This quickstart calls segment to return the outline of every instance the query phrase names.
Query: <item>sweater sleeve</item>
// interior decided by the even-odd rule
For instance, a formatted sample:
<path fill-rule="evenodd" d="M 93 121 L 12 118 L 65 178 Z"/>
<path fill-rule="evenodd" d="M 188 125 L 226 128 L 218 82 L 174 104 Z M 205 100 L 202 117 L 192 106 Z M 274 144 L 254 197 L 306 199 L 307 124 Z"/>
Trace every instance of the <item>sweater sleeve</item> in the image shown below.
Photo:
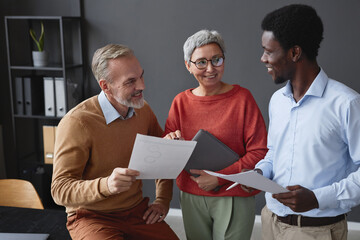
<path fill-rule="evenodd" d="M 51 192 L 54 200 L 57 204 L 65 206 L 77 206 L 97 202 L 111 195 L 107 187 L 107 178 L 98 178 L 91 180 L 82 180 L 82 176 L 88 160 L 91 146 L 91 141 L 86 129 L 79 119 L 74 118 L 70 116 L 65 116 L 60 122 L 57 128 L 54 155 L 53 174 L 51 188 Z"/>
<path fill-rule="evenodd" d="M 242 165 L 242 169 L 254 169 L 256 163 L 263 159 L 267 151 L 267 133 L 265 123 L 263 119 L 262 115 L 254 99 L 250 93 L 249 99 L 248 97 L 249 102 L 245 112 L 244 135 L 244 139 L 246 154 L 241 158 Z"/>
<path fill-rule="evenodd" d="M 154 202 L 155 203 L 160 203 L 169 208 L 172 197 L 173 184 L 173 180 L 171 179 L 157 179 L 156 181 L 155 179 L 156 187 L 156 198 Z"/>
<path fill-rule="evenodd" d="M 175 132 L 175 131 L 180 129 L 179 116 L 179 112 L 177 109 L 177 107 L 176 98 L 175 98 L 171 105 L 165 125 L 165 129 L 163 137 L 164 136 L 171 132 Z"/>
<path fill-rule="evenodd" d="M 235 163 L 218 172 L 220 173 L 227 174 L 231 174 L 240 172 L 247 169 L 249 170 L 254 169 L 256 163 L 263 159 L 267 151 L 267 133 L 265 123 L 262 116 L 261 112 L 256 103 L 250 92 L 248 92 L 246 102 L 244 113 L 243 124 L 239 123 L 239 126 L 243 125 L 243 139 L 245 150 L 245 154 Z M 229 182 L 227 180 L 219 178 L 219 186 Z"/>

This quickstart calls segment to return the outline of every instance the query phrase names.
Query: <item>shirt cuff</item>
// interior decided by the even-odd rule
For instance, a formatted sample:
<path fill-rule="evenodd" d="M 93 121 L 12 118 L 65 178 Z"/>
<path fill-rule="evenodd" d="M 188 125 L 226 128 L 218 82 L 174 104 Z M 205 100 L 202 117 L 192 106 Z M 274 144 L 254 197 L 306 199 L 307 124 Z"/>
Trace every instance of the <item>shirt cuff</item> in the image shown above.
<path fill-rule="evenodd" d="M 256 164 L 255 168 L 253 169 L 260 169 L 262 171 L 262 175 L 267 178 L 270 179 L 272 178 L 272 173 L 271 175 L 272 170 L 268 167 L 269 168 L 266 168 L 266 164 L 260 164 L 262 163 L 258 164 L 260 163 Z"/>
<path fill-rule="evenodd" d="M 314 190 L 313 191 L 317 199 L 319 205 L 319 209 L 322 210 L 332 208 L 338 208 L 339 206 L 339 202 L 336 197 L 337 195 L 335 190 L 334 187 L 330 186 L 326 186 L 326 187 L 319 188 Z"/>

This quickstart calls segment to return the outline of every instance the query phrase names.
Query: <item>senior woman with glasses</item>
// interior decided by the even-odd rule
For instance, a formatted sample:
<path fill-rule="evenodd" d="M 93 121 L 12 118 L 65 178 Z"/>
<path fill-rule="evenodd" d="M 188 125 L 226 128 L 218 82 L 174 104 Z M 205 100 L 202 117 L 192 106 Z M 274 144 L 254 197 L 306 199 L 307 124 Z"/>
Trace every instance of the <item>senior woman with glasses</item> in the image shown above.
<path fill-rule="evenodd" d="M 264 157 L 267 151 L 266 142 L 266 128 L 260 111 L 251 93 L 246 89 L 235 84 L 231 85 L 222 81 L 225 63 L 225 49 L 224 42 L 219 33 L 215 31 L 202 30 L 187 38 L 183 48 L 186 68 L 195 78 L 200 86 L 180 93 L 174 98 L 165 127 L 166 137 L 172 139 L 179 138 L 187 140 L 191 140 L 200 128 L 209 132 L 241 156 L 238 161 L 218 172 L 225 174 L 234 174 L 249 169 L 253 169 L 256 163 Z M 180 191 L 180 199 L 186 234 L 188 240 L 209 239 L 250 239 L 254 222 L 255 212 L 255 200 L 254 195 L 259 191 L 250 191 L 246 188 L 239 185 L 226 191 L 232 182 L 206 174 L 203 170 L 190 170 L 194 177 L 185 171 L 181 172 L 176 181 Z"/>

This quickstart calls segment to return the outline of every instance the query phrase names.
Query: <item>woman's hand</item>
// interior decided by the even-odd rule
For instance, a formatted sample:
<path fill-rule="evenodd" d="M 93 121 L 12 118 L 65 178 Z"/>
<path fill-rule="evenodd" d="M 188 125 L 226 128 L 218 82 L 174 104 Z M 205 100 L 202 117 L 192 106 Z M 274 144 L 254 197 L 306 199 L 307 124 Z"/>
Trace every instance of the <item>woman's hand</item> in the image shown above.
<path fill-rule="evenodd" d="M 184 140 L 184 139 L 181 135 L 181 134 L 180 130 L 176 130 L 175 132 L 171 132 L 169 133 L 165 136 L 164 137 L 165 139 L 180 140 Z"/>
<path fill-rule="evenodd" d="M 190 178 L 198 184 L 198 187 L 205 191 L 210 191 L 214 189 L 219 185 L 218 178 L 215 176 L 210 175 L 205 172 L 202 170 L 189 169 L 192 174 L 200 175 L 198 177 L 190 176 Z"/>

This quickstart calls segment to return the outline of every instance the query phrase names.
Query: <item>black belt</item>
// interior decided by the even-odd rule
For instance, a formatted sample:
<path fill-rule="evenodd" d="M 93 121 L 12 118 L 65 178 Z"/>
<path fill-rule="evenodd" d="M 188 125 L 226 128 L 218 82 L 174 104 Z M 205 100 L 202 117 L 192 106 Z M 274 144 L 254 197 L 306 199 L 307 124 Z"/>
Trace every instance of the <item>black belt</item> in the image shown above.
<path fill-rule="evenodd" d="M 277 219 L 281 222 L 291 225 L 298 226 L 323 226 L 332 224 L 336 223 L 345 219 L 345 214 L 344 214 L 333 217 L 308 217 L 296 215 L 288 215 L 284 217 L 277 216 Z M 300 224 L 298 224 L 298 223 L 298 218 L 300 222 Z"/>

